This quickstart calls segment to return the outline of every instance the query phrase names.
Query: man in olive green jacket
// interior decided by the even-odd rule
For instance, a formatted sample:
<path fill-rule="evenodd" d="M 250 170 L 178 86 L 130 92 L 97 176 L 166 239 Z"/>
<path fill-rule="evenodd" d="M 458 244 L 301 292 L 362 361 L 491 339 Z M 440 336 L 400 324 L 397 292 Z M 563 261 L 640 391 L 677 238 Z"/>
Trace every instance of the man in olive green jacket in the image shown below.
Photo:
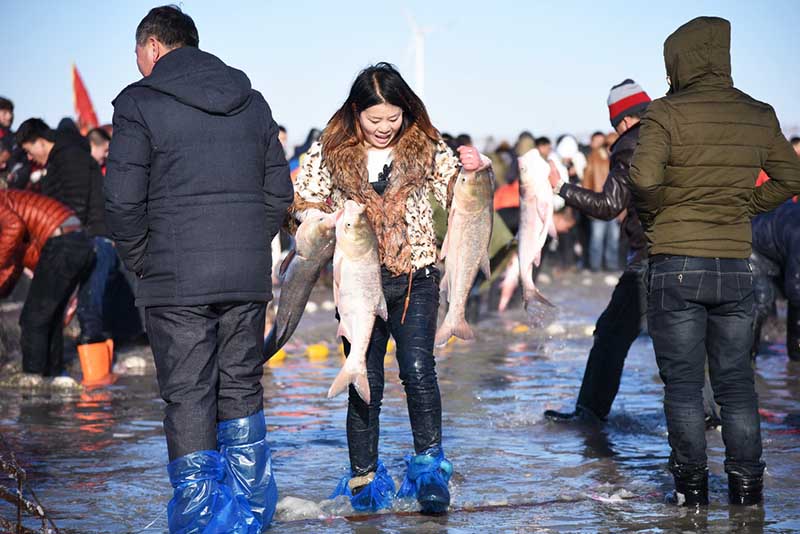
<path fill-rule="evenodd" d="M 630 180 L 651 253 L 648 322 L 665 391 L 665 407 L 671 448 L 670 467 L 677 488 L 672 496 L 678 504 L 699 505 L 708 504 L 708 478 L 702 393 L 706 355 L 716 400 L 720 405 L 731 503 L 754 504 L 762 501 L 763 464 L 757 402 L 749 356 L 753 316 L 752 273 L 747 259 L 751 251 L 751 217 L 775 208 L 800 190 L 800 163 L 782 132 L 773 108 L 732 87 L 730 56 L 730 23 L 722 18 L 700 17 L 680 27 L 664 42 L 664 55 L 670 90 L 668 95 L 651 103 L 643 119 L 638 146 L 631 165 Z M 773 179 L 760 188 L 754 186 L 761 168 Z"/>

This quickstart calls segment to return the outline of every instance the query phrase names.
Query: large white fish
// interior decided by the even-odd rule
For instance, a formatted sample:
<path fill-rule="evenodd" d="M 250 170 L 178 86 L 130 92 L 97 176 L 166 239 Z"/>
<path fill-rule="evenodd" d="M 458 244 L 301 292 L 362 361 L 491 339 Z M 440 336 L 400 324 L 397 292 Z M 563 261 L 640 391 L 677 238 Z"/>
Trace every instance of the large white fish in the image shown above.
<path fill-rule="evenodd" d="M 440 256 L 445 259 L 445 269 L 441 284 L 442 289 L 447 292 L 448 310 L 442 323 L 437 330 L 435 341 L 436 346 L 444 345 L 452 335 L 465 340 L 474 339 L 474 333 L 465 318 L 466 303 L 478 270 L 482 270 L 486 278 L 490 278 L 489 246 L 492 232 L 493 212 L 492 200 L 494 188 L 492 172 L 487 170 L 469 172 L 461 170 L 454 188 L 454 194 L 448 217 L 448 227 Z"/>
<path fill-rule="evenodd" d="M 294 248 L 283 262 L 280 270 L 281 288 L 275 321 L 264 343 L 264 358 L 269 359 L 291 338 L 300 321 L 314 286 L 319 278 L 321 271 L 328 263 L 334 255 L 335 236 L 334 232 L 335 214 L 327 214 L 318 210 L 310 210 L 296 231 Z"/>
<path fill-rule="evenodd" d="M 352 383 L 358 394 L 366 403 L 370 403 L 370 390 L 367 376 L 366 356 L 376 316 L 388 320 L 387 305 L 382 291 L 381 268 L 378 252 L 377 238 L 366 216 L 365 207 L 349 199 L 343 209 L 337 213 L 336 228 L 336 243 L 334 255 L 334 297 L 340 318 L 338 334 L 346 338 L 351 346 L 346 362 L 329 389 L 327 398 L 332 398 L 347 389 Z"/>
<path fill-rule="evenodd" d="M 553 216 L 553 192 L 548 178 L 551 171 L 551 165 L 542 158 L 537 149 L 533 149 L 519 158 L 520 172 L 520 215 L 518 239 L 519 241 L 518 250 L 520 273 L 520 283 L 523 289 L 523 295 L 526 311 L 534 299 L 549 306 L 553 306 L 536 288 L 533 279 L 533 268 L 540 265 L 542 251 L 548 234 L 555 238 L 556 234 Z"/>

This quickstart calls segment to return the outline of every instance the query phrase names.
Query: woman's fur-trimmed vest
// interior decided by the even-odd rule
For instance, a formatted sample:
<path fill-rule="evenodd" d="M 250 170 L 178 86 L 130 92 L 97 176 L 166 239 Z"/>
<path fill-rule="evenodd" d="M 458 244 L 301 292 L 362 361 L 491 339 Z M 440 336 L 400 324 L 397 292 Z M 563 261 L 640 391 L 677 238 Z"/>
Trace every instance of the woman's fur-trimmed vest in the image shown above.
<path fill-rule="evenodd" d="M 378 238 L 380 262 L 395 276 L 412 271 L 411 248 L 407 233 L 406 210 L 407 199 L 412 192 L 425 186 L 433 172 L 436 143 L 415 125 L 411 125 L 403 134 L 394 146 L 392 153 L 392 169 L 387 187 L 383 195 L 378 195 L 369 182 L 367 166 L 367 149 L 361 144 L 341 146 L 326 150 L 323 137 L 324 161 L 331 174 L 334 187 L 340 190 L 346 198 L 351 199 L 365 206 L 367 216 Z"/>

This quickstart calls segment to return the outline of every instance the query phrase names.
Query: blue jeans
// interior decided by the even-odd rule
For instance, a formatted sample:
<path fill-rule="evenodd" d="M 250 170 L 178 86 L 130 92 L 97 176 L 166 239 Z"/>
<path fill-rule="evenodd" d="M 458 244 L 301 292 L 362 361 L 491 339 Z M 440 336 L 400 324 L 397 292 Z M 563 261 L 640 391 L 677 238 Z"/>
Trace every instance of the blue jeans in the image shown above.
<path fill-rule="evenodd" d="M 591 219 L 590 253 L 589 255 L 591 271 L 598 271 L 602 269 L 604 261 L 606 270 L 619 270 L 619 252 L 620 226 L 619 222 L 615 219 L 607 221 L 596 219 Z"/>
<path fill-rule="evenodd" d="M 119 261 L 117 253 L 112 241 L 102 236 L 95 236 L 93 242 L 95 261 L 91 273 L 81 286 L 79 292 L 77 314 L 81 328 L 81 343 L 87 343 L 98 342 L 107 339 L 110 335 L 107 328 L 106 311 L 109 307 L 106 302 L 107 290 L 113 277 L 117 273 Z"/>
<path fill-rule="evenodd" d="M 648 298 L 648 324 L 661 377 L 665 385 L 665 407 L 671 450 L 670 468 L 674 474 L 706 469 L 707 464 L 703 399 L 704 367 L 707 358 L 715 400 L 721 407 L 722 433 L 726 449 L 725 470 L 751 476 L 762 475 L 764 468 L 757 401 L 750 358 L 754 311 L 753 276 L 748 260 L 657 255 L 650 259 L 650 292 Z"/>
<path fill-rule="evenodd" d="M 382 269 L 383 292 L 388 306 L 388 322 L 376 317 L 367 355 L 367 369 L 371 398 L 370 405 L 366 404 L 356 392 L 354 387 L 350 385 L 347 421 L 347 436 L 353 477 L 376 471 L 378 460 L 379 421 L 384 385 L 384 360 L 389 336 L 394 336 L 400 377 L 405 389 L 412 432 L 414 439 L 415 452 L 420 453 L 441 444 L 441 402 L 433 352 L 439 297 L 439 271 L 433 267 L 419 269 L 414 273 L 410 301 L 404 323 L 401 323 L 409 276 L 392 277 L 386 269 Z M 345 353 L 349 354 L 350 345 L 344 340 Z"/>

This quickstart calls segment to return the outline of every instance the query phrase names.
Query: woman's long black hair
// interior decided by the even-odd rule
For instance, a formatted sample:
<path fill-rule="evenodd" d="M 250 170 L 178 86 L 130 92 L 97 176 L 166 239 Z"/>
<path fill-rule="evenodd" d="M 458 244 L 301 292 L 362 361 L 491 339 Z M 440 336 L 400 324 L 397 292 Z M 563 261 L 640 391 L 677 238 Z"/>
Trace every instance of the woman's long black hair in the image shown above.
<path fill-rule="evenodd" d="M 363 142 L 364 138 L 358 118 L 359 113 L 374 105 L 387 103 L 403 109 L 403 124 L 395 139 L 399 139 L 410 125 L 415 124 L 429 137 L 433 140 L 439 139 L 439 132 L 433 127 L 424 104 L 408 85 L 394 66 L 384 61 L 364 69 L 357 76 L 351 88 L 348 98 L 332 117 L 328 123 L 322 138 L 323 150 L 327 151 L 345 145 L 351 145 Z"/>

